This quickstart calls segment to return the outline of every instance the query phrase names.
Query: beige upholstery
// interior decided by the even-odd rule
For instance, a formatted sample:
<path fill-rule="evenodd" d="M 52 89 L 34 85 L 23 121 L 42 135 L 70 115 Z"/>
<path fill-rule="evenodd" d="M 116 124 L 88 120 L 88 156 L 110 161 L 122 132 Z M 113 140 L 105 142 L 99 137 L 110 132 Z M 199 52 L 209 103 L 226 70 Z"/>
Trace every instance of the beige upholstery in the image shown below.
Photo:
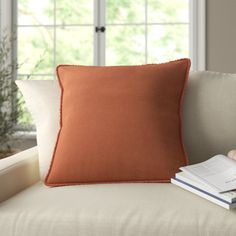
<path fill-rule="evenodd" d="M 0 204 L 0 226 L 1 230 L 0 235 L 7 236 L 120 236 L 236 236 L 236 211 L 228 211 L 210 202 L 195 195 L 170 184 L 113 184 L 85 185 L 49 188 L 39 182 L 12 198 Z"/>
<path fill-rule="evenodd" d="M 0 180 L 3 176 L 6 185 L 1 184 L 1 191 L 6 192 L 6 197 L 26 187 L 26 189 L 0 204 L 0 235 L 7 236 L 89 236 L 133 236 L 164 236 L 174 235 L 177 236 L 189 235 L 194 236 L 221 236 L 223 235 L 232 236 L 236 235 L 236 210 L 228 211 L 210 202 L 171 184 L 113 184 L 72 186 L 51 188 L 47 187 L 41 182 L 37 182 L 33 186 L 27 187 L 39 178 L 37 158 L 35 156 L 35 149 L 24 152 L 25 155 L 20 154 L 19 162 L 15 162 L 13 157 L 9 163 L 1 166 L 7 172 L 9 168 L 10 175 L 0 175 Z M 7 190 L 6 186 L 11 186 L 11 192 Z"/>
<path fill-rule="evenodd" d="M 236 75 L 213 72 L 192 72 L 189 81 L 184 99 L 183 117 L 184 142 L 191 163 L 196 163 L 207 159 L 216 154 L 226 154 L 230 150 L 236 148 Z"/>
<path fill-rule="evenodd" d="M 17 193 L 22 190 L 30 186 L 39 180 L 38 158 L 37 151 L 37 147 L 32 148 L 4 159 L 0 161 L 0 202 L 4 201 Z M 1 236 L 1 231 L 0 234 Z"/>

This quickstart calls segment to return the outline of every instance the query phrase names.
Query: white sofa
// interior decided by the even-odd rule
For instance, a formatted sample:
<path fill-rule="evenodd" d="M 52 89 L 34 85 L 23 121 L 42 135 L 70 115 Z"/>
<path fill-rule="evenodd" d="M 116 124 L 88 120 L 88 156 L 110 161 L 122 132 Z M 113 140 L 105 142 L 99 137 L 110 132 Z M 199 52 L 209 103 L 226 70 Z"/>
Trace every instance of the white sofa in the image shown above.
<path fill-rule="evenodd" d="M 104 184 L 71 186 L 50 188 L 45 186 L 39 179 L 37 147 L 35 147 L 0 161 L 0 236 L 7 236 L 112 236 L 144 236 L 166 236 L 170 235 L 181 236 L 189 235 L 226 236 L 236 236 L 236 210 L 229 211 L 171 184 L 152 183 L 148 184 Z M 192 75 L 187 89 L 184 101 L 184 108 L 183 125 L 185 146 L 190 159 L 191 164 L 208 158 L 217 153 L 225 153 L 236 146 L 236 75 L 231 75 L 206 72 Z"/>

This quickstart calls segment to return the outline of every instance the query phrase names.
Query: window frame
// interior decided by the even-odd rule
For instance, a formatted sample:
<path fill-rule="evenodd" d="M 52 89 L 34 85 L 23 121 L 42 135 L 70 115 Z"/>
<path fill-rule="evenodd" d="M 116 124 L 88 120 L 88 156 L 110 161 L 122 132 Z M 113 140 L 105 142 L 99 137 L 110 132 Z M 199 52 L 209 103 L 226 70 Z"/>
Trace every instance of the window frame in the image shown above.
<path fill-rule="evenodd" d="M 192 70 L 206 70 L 206 0 L 189 0 L 189 56 L 192 61 Z M 0 7 L 1 15 L 0 24 L 0 29 L 7 29 L 8 34 L 14 34 L 15 23 L 17 19 L 17 0 L 0 0 Z M 105 65 L 105 33 L 94 33 L 94 65 Z M 105 0 L 94 0 L 94 8 L 99 10 L 101 14 L 98 14 L 98 11 L 94 11 L 94 26 L 108 26 L 112 24 L 106 24 L 105 19 Z M 17 43 L 14 43 L 12 46 L 11 60 L 17 60 Z M 145 47 L 145 51 L 147 51 L 147 36 L 145 36 Z M 147 19 L 147 13 L 145 17 Z M 147 10 L 145 6 L 145 11 Z M 145 26 L 147 29 L 147 24 Z M 144 1 L 147 2 L 147 0 Z M 146 60 L 147 63 L 147 57 Z"/>

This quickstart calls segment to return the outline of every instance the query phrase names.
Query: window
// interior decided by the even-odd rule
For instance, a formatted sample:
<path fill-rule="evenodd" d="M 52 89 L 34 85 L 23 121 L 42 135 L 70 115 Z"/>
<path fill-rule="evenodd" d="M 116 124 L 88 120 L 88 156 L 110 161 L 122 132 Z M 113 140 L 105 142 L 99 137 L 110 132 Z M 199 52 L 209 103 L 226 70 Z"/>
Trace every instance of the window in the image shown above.
<path fill-rule="evenodd" d="M 22 78 L 33 73 L 32 79 L 37 78 L 51 79 L 54 75 L 54 69 L 57 64 L 65 63 L 95 65 L 139 64 L 160 62 L 182 57 L 191 57 L 193 62 L 194 69 L 198 69 L 204 65 L 199 66 L 197 62 L 200 54 L 204 54 L 202 47 L 204 48 L 204 0 L 135 0 L 72 0 L 68 2 L 67 0 L 16 0 L 6 1 L 2 0 L 2 14 L 9 18 L 11 16 L 12 25 L 16 24 L 18 36 L 17 45 L 15 45 L 15 55 L 17 55 L 18 61 L 21 65 L 18 76 Z M 95 30 L 95 26 L 99 27 L 105 26 L 105 32 Z M 202 64 L 204 64 L 204 55 L 201 55 Z M 9 28 L 9 19 L 5 19 L 8 23 Z"/>
<path fill-rule="evenodd" d="M 157 63 L 183 57 L 190 57 L 192 61 L 192 69 L 205 70 L 205 0 L 69 0 L 8 0 L 1 0 L 1 28 L 6 28 L 17 31 L 17 41 L 13 46 L 12 57 L 17 59 L 20 66 L 18 73 L 18 79 L 25 79 L 30 75 L 30 79 L 52 79 L 56 76 L 54 72 L 57 64 L 113 65 L 132 64 Z"/>

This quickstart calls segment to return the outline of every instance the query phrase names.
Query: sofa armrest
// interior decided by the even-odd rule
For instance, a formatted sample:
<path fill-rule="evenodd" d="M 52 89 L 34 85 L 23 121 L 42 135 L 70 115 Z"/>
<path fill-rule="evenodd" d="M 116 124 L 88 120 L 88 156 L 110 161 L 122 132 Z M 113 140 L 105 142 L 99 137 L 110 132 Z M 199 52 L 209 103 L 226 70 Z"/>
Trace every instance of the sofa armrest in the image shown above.
<path fill-rule="evenodd" d="M 4 201 L 26 188 L 30 186 L 39 180 L 38 154 L 37 147 L 33 147 L 4 159 L 0 160 L 0 202 Z"/>

